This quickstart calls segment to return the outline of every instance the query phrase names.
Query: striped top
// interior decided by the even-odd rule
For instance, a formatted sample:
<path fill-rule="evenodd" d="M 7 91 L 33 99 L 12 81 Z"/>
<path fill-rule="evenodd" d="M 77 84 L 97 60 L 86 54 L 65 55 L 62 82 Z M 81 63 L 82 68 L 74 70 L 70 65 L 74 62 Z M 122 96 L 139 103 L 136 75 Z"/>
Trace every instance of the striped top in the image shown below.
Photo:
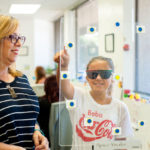
<path fill-rule="evenodd" d="M 35 125 L 39 111 L 39 106 L 37 97 L 32 89 L 29 84 L 27 77 L 24 75 L 21 77 L 16 77 L 14 81 L 10 83 L 6 83 L 6 82 L 0 80 L 0 142 L 4 142 L 2 143 L 17 145 L 25 148 L 28 150 L 32 150 L 34 149 L 34 145 L 32 139 L 33 134 Z M 13 98 L 10 91 L 9 92 L 8 86 L 10 86 L 16 94 L 16 98 Z"/>

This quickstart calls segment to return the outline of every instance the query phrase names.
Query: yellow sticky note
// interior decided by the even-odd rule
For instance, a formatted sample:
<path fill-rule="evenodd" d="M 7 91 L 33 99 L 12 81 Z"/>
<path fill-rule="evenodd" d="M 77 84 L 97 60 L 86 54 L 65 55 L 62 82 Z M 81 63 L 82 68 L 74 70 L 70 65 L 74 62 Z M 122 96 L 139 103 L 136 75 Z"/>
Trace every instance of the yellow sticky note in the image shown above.
<path fill-rule="evenodd" d="M 132 93 L 129 97 L 129 99 L 132 99 L 130 100 L 134 99 L 134 95 Z"/>
<path fill-rule="evenodd" d="M 136 93 L 135 95 L 135 99 L 140 99 L 140 95 Z"/>

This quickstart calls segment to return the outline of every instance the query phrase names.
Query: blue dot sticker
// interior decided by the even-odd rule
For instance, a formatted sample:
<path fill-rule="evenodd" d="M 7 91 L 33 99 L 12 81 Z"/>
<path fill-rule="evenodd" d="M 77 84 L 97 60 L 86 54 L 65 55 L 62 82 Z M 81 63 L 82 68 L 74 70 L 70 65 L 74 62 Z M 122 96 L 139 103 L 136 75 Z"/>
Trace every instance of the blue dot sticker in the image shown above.
<path fill-rule="evenodd" d="M 70 102 L 70 107 L 73 107 L 74 106 L 74 102 Z"/>
<path fill-rule="evenodd" d="M 137 33 L 145 33 L 145 26 L 137 26 Z"/>
<path fill-rule="evenodd" d="M 121 131 L 119 129 L 115 129 L 115 133 L 117 134 Z"/>
<path fill-rule="evenodd" d="M 143 28 L 142 30 L 142 27 L 139 27 L 138 30 L 140 32 L 142 32 Z"/>
<path fill-rule="evenodd" d="M 76 101 L 74 100 L 66 100 L 66 108 L 69 109 L 74 109 L 76 106 Z"/>
<path fill-rule="evenodd" d="M 88 30 L 87 28 L 88 33 L 95 33 L 96 29 L 95 27 L 88 27 Z"/>
<path fill-rule="evenodd" d="M 88 118 L 87 123 L 91 123 L 92 121 L 93 120 L 89 119 Z"/>
<path fill-rule="evenodd" d="M 121 23 L 117 22 L 115 23 L 116 27 L 119 27 L 121 25 L 119 24 Z"/>
<path fill-rule="evenodd" d="M 89 30 L 91 31 L 89 32 L 94 32 L 95 30 L 94 26 L 93 28 L 92 26 Z"/>
<path fill-rule="evenodd" d="M 139 122 L 139 126 L 141 127 L 145 126 L 145 122 L 142 120 L 140 121 Z"/>
<path fill-rule="evenodd" d="M 93 118 L 85 118 L 84 121 L 84 126 L 93 126 Z"/>
<path fill-rule="evenodd" d="M 121 135 L 121 128 L 120 127 L 116 127 L 112 129 L 112 134 L 115 135 Z"/>
<path fill-rule="evenodd" d="M 67 79 L 71 78 L 70 77 L 69 72 L 67 71 L 61 71 L 61 78 L 62 80 Z"/>
<path fill-rule="evenodd" d="M 65 72 L 63 75 L 64 80 L 65 79 L 67 78 L 67 74 Z"/>
<path fill-rule="evenodd" d="M 73 42 L 69 42 L 65 44 L 68 49 L 70 49 L 74 47 L 74 43 Z"/>
<path fill-rule="evenodd" d="M 73 47 L 73 43 L 69 42 L 71 43 L 68 43 L 67 47 L 68 45 L 68 48 L 72 48 Z"/>

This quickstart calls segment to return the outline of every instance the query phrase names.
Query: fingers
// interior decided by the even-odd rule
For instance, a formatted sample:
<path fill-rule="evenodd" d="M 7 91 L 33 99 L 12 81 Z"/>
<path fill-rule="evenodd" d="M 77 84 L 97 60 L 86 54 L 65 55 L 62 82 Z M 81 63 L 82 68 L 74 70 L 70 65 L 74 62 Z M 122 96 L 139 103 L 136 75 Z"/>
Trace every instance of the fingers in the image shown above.
<path fill-rule="evenodd" d="M 35 147 L 39 145 L 40 143 L 38 134 L 36 134 L 36 130 L 33 135 L 33 139 L 35 146 Z"/>
<path fill-rule="evenodd" d="M 61 52 L 57 52 L 54 57 L 54 61 L 57 63 L 60 63 L 60 56 L 62 60 L 63 59 L 69 56 L 68 55 L 68 54 L 66 49 L 62 50 Z M 64 48 L 65 48 L 65 47 L 64 46 Z M 62 63 L 62 62 L 61 61 L 61 63 Z"/>
<path fill-rule="evenodd" d="M 49 150 L 49 143 L 47 139 L 47 137 L 46 139 L 43 135 L 40 139 L 41 140 L 41 144 L 34 149 L 37 150 Z"/>
<path fill-rule="evenodd" d="M 65 50 L 65 45 L 64 47 L 64 54 L 68 55 L 66 48 Z"/>

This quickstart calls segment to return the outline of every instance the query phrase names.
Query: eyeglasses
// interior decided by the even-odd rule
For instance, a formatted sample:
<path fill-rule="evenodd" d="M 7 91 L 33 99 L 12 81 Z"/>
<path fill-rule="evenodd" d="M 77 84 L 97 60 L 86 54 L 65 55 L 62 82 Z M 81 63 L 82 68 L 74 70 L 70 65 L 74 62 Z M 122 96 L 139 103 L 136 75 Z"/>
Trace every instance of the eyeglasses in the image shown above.
<path fill-rule="evenodd" d="M 19 39 L 21 43 L 21 45 L 23 45 L 26 39 L 26 37 L 25 36 L 21 36 L 14 34 L 10 35 L 8 37 L 14 45 L 15 44 L 18 42 Z"/>
<path fill-rule="evenodd" d="M 92 79 L 96 79 L 99 73 L 99 75 L 100 75 L 102 79 L 109 79 L 112 74 L 112 70 L 88 70 L 86 71 L 88 78 Z"/>

